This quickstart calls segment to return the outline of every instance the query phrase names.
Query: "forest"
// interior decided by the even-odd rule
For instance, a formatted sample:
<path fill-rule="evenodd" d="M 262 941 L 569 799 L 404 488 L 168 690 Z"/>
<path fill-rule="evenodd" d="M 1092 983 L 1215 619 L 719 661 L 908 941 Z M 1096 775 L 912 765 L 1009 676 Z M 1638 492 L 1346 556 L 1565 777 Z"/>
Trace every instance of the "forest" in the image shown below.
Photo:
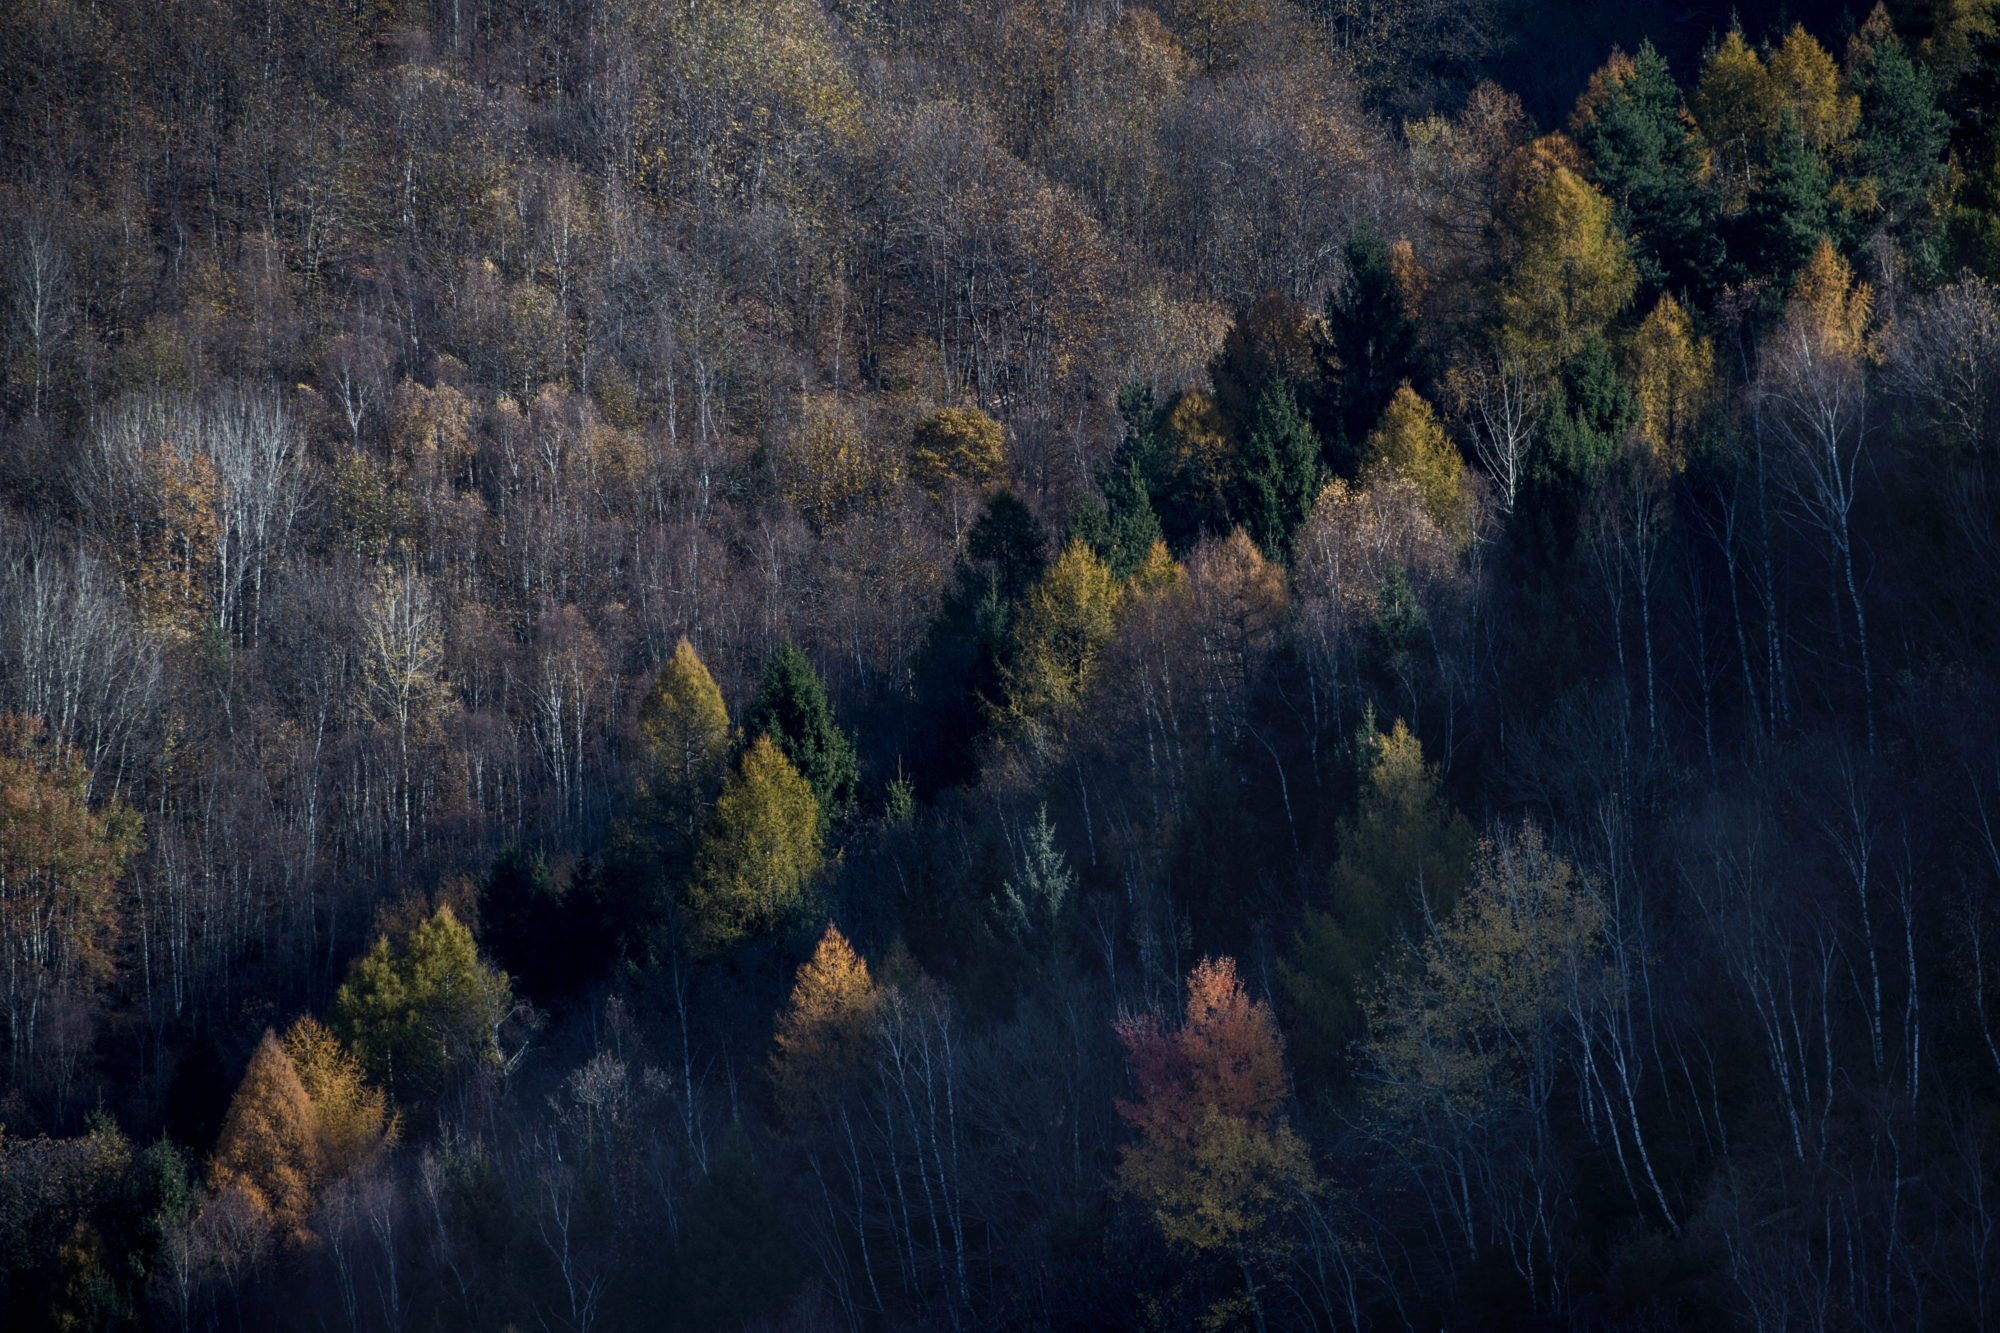
<path fill-rule="evenodd" d="M 2000 1 L 1465 0 L 12 0 L 0 5 L 0 1188 L 0 1325 L 12 1330 L 827 1330 L 1971 1330 L 2000 1318 L 2000 808 Z"/>

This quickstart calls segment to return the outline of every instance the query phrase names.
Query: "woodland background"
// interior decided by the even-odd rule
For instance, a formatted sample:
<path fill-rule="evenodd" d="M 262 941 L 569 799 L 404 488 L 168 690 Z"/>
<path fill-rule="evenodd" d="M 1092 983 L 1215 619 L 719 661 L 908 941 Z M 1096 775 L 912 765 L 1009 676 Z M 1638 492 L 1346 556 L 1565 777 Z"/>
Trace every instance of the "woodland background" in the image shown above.
<path fill-rule="evenodd" d="M 2000 1063 L 1987 988 L 1999 950 L 2000 6 L 1988 0 L 1807 7 L 1417 0 L 911 0 L 15 1 L 0 24 L 0 816 L 0 1316 L 10 1328 L 1977 1328 L 2000 1306 Z"/>

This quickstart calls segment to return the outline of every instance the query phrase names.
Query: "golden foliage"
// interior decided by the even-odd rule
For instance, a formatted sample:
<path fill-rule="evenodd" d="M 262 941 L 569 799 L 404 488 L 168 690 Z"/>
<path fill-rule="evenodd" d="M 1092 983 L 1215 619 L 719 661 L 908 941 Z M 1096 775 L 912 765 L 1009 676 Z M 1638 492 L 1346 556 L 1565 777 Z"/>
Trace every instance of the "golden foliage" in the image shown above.
<path fill-rule="evenodd" d="M 324 1025 L 310 1015 L 301 1016 L 287 1033 L 282 1044 L 312 1105 L 324 1165 L 329 1178 L 337 1180 L 397 1141 L 400 1119 L 390 1111 L 384 1090 L 368 1085 L 361 1064 Z"/>
<path fill-rule="evenodd" d="M 1761 174 L 1764 156 L 1782 128 L 1780 94 L 1758 53 L 1747 42 L 1740 29 L 1733 28 L 1710 55 L 1688 100 L 1689 110 L 1701 132 L 1716 155 L 1725 212 L 1741 212 Z"/>
<path fill-rule="evenodd" d="M 1796 279 L 1786 316 L 1824 349 L 1847 357 L 1872 355 L 1868 330 L 1873 311 L 1873 290 L 1869 284 L 1856 281 L 1851 266 L 1839 255 L 1828 238 L 1822 237 Z"/>
<path fill-rule="evenodd" d="M 837 927 L 830 922 L 811 959 L 798 968 L 791 995 L 777 1022 L 771 1066 L 780 1106 L 788 1116 L 798 1117 L 860 1066 L 866 1056 L 869 1018 L 873 1011 L 877 993 L 867 966 Z"/>
<path fill-rule="evenodd" d="M 298 1242 L 310 1237 L 307 1225 L 326 1163 L 313 1105 L 291 1057 L 270 1029 L 266 1029 L 229 1107 L 210 1168 L 209 1187 L 218 1193 L 236 1190 L 282 1235 Z"/>
<path fill-rule="evenodd" d="M 1146 1202 L 1168 1243 L 1196 1254 L 1219 1251 L 1244 1259 L 1267 1240 L 1265 1233 L 1314 1184 L 1306 1146 L 1275 1113 L 1286 1092 L 1282 1040 L 1268 1006 L 1245 993 L 1232 958 L 1204 959 L 1189 976 L 1184 1017 L 1171 1031 L 1151 1015 L 1120 1021 L 1117 1032 L 1126 1047 L 1138 1097 L 1117 1103 L 1118 1112 L 1138 1133 L 1137 1139 L 1120 1147 L 1118 1173 L 1122 1188 Z"/>
<path fill-rule="evenodd" d="M 897 452 L 874 439 L 846 406 L 827 394 L 808 398 L 793 443 L 784 460 L 784 492 L 815 530 L 823 532 L 883 503 L 903 482 L 904 464 Z"/>
<path fill-rule="evenodd" d="M 1641 413 L 1638 430 L 1656 466 L 1675 475 L 1685 467 L 1692 431 L 1713 396 L 1715 376 L 1713 347 L 1708 337 L 1695 335 L 1689 316 L 1672 297 L 1663 295 L 1636 332 L 1631 354 L 1632 378 Z"/>
<path fill-rule="evenodd" d="M 1860 121 L 1860 96 L 1848 89 L 1841 71 L 1831 55 L 1802 26 L 1796 23 L 1769 57 L 1768 68 L 1774 94 L 1794 111 L 1803 138 L 1814 150 L 1837 157 L 1843 154 Z"/>
<path fill-rule="evenodd" d="M 1387 474 L 1399 475 L 1415 485 L 1423 498 L 1424 508 L 1437 527 L 1462 545 L 1472 540 L 1474 517 L 1474 501 L 1461 454 L 1445 433 L 1430 404 L 1405 382 L 1398 390 L 1363 446 L 1363 480 L 1371 485 Z"/>
<path fill-rule="evenodd" d="M 1085 543 L 1073 540 L 1027 595 L 1016 628 L 1017 655 L 1005 669 L 1009 716 L 1019 724 L 1056 723 L 1080 707 L 1101 655 L 1112 635 L 1118 590 L 1108 568 Z"/>
<path fill-rule="evenodd" d="M 644 763 L 635 781 L 637 797 L 682 839 L 691 843 L 722 779 L 731 738 L 731 723 L 719 687 L 688 641 L 682 637 L 640 705 L 638 728 Z"/>
<path fill-rule="evenodd" d="M 1004 478 L 1008 464 L 1004 432 L 999 422 L 975 408 L 946 408 L 928 415 L 916 425 L 911 440 L 909 470 L 914 479 L 932 493 L 938 492 L 949 480 L 957 479 L 981 487 Z"/>
<path fill-rule="evenodd" d="M 1527 824 L 1505 841 L 1481 840 L 1471 882 L 1455 909 L 1415 948 L 1414 971 L 1387 974 L 1367 1003 L 1370 1034 L 1366 1052 L 1380 1081 L 1378 1097 L 1386 1106 L 1411 1112 L 1423 1105 L 1441 1105 L 1457 1116 L 1477 1116 L 1545 1086 L 1569 982 L 1601 973 L 1605 908 L 1596 884 L 1550 850 L 1536 826 Z"/>
<path fill-rule="evenodd" d="M 1511 230 L 1514 251 L 1509 269 L 1495 292 L 1499 345 L 1545 375 L 1552 374 L 1592 333 L 1600 331 L 1627 307 L 1637 289 L 1638 273 L 1614 218 L 1611 202 L 1572 168 L 1557 163 L 1513 218 Z"/>

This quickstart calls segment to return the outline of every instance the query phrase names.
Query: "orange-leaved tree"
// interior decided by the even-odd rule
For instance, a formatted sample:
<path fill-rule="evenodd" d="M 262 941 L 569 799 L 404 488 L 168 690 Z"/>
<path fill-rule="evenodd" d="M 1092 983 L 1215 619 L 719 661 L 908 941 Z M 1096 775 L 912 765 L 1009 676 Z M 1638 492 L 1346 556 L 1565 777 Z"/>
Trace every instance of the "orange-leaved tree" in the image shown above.
<path fill-rule="evenodd" d="M 283 1238 L 302 1242 L 310 1237 L 307 1224 L 324 1171 L 325 1159 L 314 1107 L 292 1059 L 273 1032 L 267 1029 L 231 1102 L 210 1168 L 210 1186 L 218 1195 L 234 1189 L 248 1201 L 256 1215 Z"/>
<path fill-rule="evenodd" d="M 830 922 L 812 958 L 799 967 L 787 1006 L 777 1019 L 771 1065 L 780 1108 L 790 1117 L 801 1117 L 861 1067 L 867 1053 L 869 1019 L 878 994 L 866 963 L 836 926 Z"/>
<path fill-rule="evenodd" d="M 1282 1041 L 1269 1006 L 1245 993 L 1232 958 L 1204 959 L 1189 976 L 1182 1023 L 1170 1029 L 1156 1013 L 1127 1017 L 1116 1023 L 1138 1096 L 1116 1108 L 1138 1137 L 1121 1147 L 1118 1171 L 1123 1190 L 1145 1201 L 1168 1243 L 1187 1252 L 1233 1260 L 1245 1279 L 1245 1299 L 1256 1305 L 1255 1271 L 1283 1247 L 1278 1224 L 1314 1186 L 1307 1149 L 1278 1112 L 1287 1090 Z"/>

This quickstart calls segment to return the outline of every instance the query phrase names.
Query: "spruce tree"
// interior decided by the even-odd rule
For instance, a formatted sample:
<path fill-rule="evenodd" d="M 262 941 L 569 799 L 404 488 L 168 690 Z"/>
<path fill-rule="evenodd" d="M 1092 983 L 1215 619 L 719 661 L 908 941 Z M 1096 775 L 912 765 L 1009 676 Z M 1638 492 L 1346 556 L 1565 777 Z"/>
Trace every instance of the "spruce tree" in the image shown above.
<path fill-rule="evenodd" d="M 1945 172 L 1951 125 L 1949 116 L 1937 106 L 1934 75 L 1913 61 L 1901 41 L 1891 39 L 1874 47 L 1866 64 L 1856 73 L 1862 113 L 1855 170 L 1874 181 L 1881 213 L 1893 232 L 1905 235 L 1926 218 L 1929 193 Z"/>
<path fill-rule="evenodd" d="M 756 697 L 746 715 L 745 738 L 768 737 L 808 782 L 823 814 L 830 818 L 846 811 L 853 803 L 859 778 L 854 743 L 838 725 L 820 679 L 804 653 L 790 643 L 781 645 L 767 662 Z"/>
<path fill-rule="evenodd" d="M 1681 95 L 1664 59 L 1648 40 L 1642 44 L 1629 73 L 1611 85 L 1605 102 L 1577 126 L 1577 140 L 1591 158 L 1593 177 L 1615 204 L 1619 224 L 1629 238 L 1642 282 L 1651 287 L 1706 289 L 1723 254 L 1715 226 L 1714 196 L 1698 186 L 1699 158 L 1681 113 Z"/>
<path fill-rule="evenodd" d="M 1330 377 L 1334 390 L 1329 419 L 1321 424 L 1327 468 L 1336 475 L 1352 476 L 1358 464 L 1357 449 L 1404 380 L 1422 381 L 1418 328 L 1407 309 L 1394 272 L 1390 247 L 1378 231 L 1366 226 L 1351 235 L 1343 251 L 1350 279 L 1328 297 L 1325 319 L 1333 365 Z"/>
<path fill-rule="evenodd" d="M 1793 275 L 1807 261 L 1820 237 L 1828 233 L 1828 173 L 1818 156 L 1806 142 L 1794 114 L 1788 107 L 1783 111 L 1782 128 L 1767 173 L 1750 195 L 1749 205 L 1740 221 L 1742 242 L 1737 262 L 1747 275 Z"/>
<path fill-rule="evenodd" d="M 1269 559 L 1280 562 L 1288 560 L 1292 535 L 1309 514 L 1322 477 L 1320 440 L 1301 411 L 1291 384 L 1281 379 L 1267 384 L 1258 400 L 1243 451 L 1243 490 L 1238 517 Z"/>

